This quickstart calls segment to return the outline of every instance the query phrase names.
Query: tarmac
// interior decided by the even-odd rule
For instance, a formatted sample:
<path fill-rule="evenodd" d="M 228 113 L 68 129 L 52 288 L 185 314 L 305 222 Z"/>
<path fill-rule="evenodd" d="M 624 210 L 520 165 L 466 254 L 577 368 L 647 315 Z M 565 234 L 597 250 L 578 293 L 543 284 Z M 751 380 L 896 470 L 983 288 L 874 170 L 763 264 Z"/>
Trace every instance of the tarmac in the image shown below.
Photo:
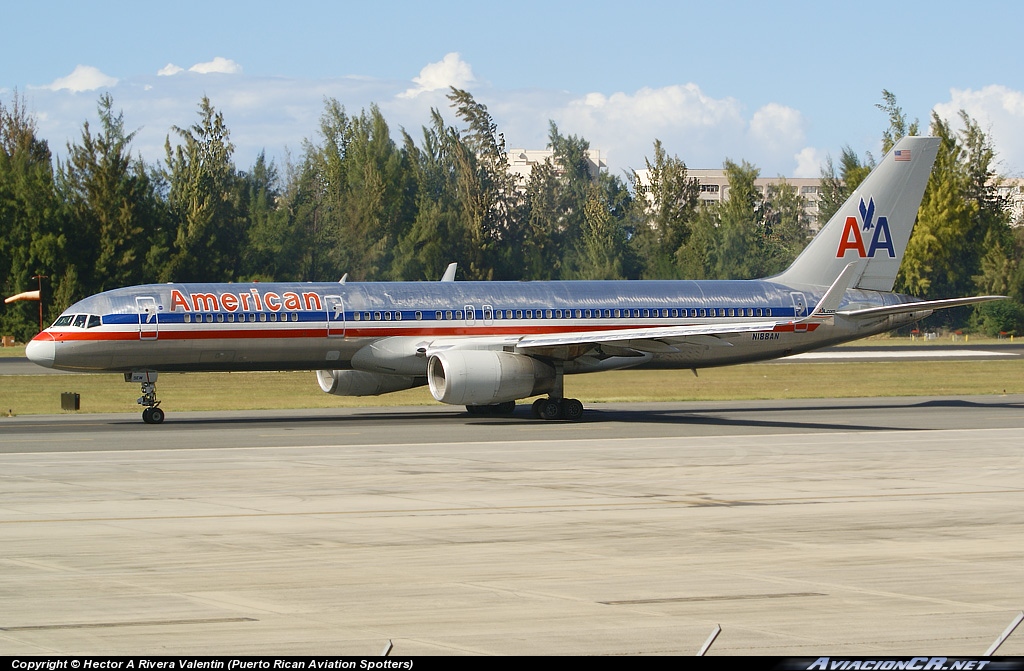
<path fill-rule="evenodd" d="M 390 638 L 394 655 L 694 655 L 718 623 L 723 628 L 709 655 L 982 655 L 1024 605 L 1024 396 L 601 405 L 590 407 L 580 424 L 531 420 L 525 405 L 511 418 L 485 418 L 445 407 L 227 413 L 173 413 L 162 426 L 144 425 L 136 415 L 69 415 L 0 418 L 0 655 L 378 655 Z M 1004 642 L 999 654 L 1024 655 L 1024 630 Z"/>

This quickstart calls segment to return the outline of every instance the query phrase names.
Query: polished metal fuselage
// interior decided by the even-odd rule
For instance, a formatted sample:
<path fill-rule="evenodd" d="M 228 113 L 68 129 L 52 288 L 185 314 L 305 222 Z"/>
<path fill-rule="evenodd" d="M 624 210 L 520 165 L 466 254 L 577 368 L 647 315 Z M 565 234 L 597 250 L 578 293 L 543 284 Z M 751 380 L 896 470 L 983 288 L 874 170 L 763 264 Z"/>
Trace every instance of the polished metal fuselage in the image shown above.
<path fill-rule="evenodd" d="M 64 315 L 99 315 L 101 324 L 88 329 L 71 325 L 50 327 L 33 342 L 35 355 L 52 346 L 52 367 L 66 370 L 125 372 L 147 369 L 163 372 L 348 369 L 356 352 L 387 337 L 415 344 L 455 340 L 514 351 L 517 337 L 540 334 L 583 333 L 663 326 L 763 322 L 766 318 L 791 321 L 791 325 L 760 332 L 684 338 L 659 352 L 649 348 L 643 355 L 614 357 L 618 363 L 603 368 L 643 364 L 695 368 L 771 359 L 880 333 L 927 316 L 928 310 L 855 321 L 836 315 L 814 323 L 802 323 L 825 293 L 826 287 L 790 287 L 767 280 L 742 281 L 624 281 L 171 284 L 145 285 L 104 292 L 73 304 Z M 847 310 L 915 302 L 910 296 L 882 292 L 850 290 L 839 308 Z M 577 348 L 566 360 L 566 373 L 592 371 Z"/>

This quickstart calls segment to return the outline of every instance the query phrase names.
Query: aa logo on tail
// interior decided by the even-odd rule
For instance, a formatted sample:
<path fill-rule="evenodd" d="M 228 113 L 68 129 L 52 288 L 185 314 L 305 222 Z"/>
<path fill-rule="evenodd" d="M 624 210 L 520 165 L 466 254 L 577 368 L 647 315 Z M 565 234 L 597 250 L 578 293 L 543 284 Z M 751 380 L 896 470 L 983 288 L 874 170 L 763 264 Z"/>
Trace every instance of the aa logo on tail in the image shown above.
<path fill-rule="evenodd" d="M 880 216 L 873 222 L 875 206 L 872 197 L 866 206 L 862 198 L 859 207 L 861 222 L 854 216 L 847 217 L 837 252 L 837 258 L 844 258 L 848 251 L 854 251 L 859 258 L 873 258 L 879 250 L 884 250 L 891 259 L 896 256 L 886 216 Z M 868 236 L 870 231 L 870 245 L 865 249 L 865 240 Z"/>

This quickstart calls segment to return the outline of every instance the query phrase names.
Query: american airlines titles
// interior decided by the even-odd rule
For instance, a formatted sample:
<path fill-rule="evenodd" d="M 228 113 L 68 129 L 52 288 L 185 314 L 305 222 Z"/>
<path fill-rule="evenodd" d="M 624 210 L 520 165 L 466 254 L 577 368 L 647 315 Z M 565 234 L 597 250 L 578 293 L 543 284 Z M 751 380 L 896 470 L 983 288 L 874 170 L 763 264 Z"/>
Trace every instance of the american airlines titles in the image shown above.
<path fill-rule="evenodd" d="M 321 297 L 315 292 L 284 292 L 280 294 L 268 291 L 261 294 L 257 289 L 253 288 L 246 293 L 191 293 L 187 295 L 176 289 L 171 289 L 171 302 L 170 311 L 201 312 L 269 311 L 276 312 L 283 310 L 296 311 L 323 310 Z"/>

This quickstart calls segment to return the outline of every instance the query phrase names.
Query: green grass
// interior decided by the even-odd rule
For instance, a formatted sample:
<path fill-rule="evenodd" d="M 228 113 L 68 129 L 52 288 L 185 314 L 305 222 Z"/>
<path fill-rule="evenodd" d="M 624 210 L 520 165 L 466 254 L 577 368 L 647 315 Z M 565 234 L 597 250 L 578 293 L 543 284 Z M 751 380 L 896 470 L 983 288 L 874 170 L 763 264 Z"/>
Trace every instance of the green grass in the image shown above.
<path fill-rule="evenodd" d="M 9 347 L 0 347 L 0 358 L 11 357 L 25 357 L 25 344 L 20 344 Z"/>
<path fill-rule="evenodd" d="M 700 370 L 697 378 L 689 370 L 627 370 L 566 377 L 566 395 L 588 403 L 634 401 L 667 401 L 967 395 L 1024 393 L 1024 359 L 1005 361 L 904 361 L 831 363 L 757 364 Z M 357 398 L 331 396 L 321 392 L 312 372 L 284 372 L 276 373 L 217 373 L 161 374 L 157 393 L 167 411 L 276 409 L 432 405 L 436 404 L 426 387 L 377 397 Z M 140 412 L 134 401 L 140 394 L 139 385 L 125 383 L 121 375 L 80 375 L 0 376 L 0 414 L 60 414 L 60 392 L 79 392 L 82 412 Z"/>

